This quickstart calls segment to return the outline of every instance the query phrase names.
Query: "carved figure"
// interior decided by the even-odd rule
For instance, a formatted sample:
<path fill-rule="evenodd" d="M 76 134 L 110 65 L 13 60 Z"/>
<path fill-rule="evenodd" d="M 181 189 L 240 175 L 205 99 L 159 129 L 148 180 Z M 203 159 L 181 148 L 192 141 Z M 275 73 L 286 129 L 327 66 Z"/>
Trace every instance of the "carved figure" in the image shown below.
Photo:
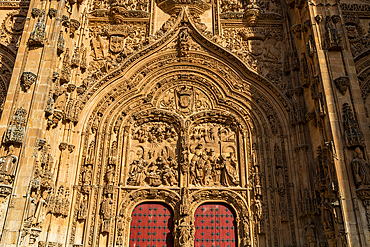
<path fill-rule="evenodd" d="M 114 183 L 115 171 L 115 166 L 113 165 L 109 165 L 105 175 L 105 178 L 108 185 L 112 185 Z"/>
<path fill-rule="evenodd" d="M 221 178 L 221 184 L 225 186 L 236 186 L 240 183 L 239 182 L 237 167 L 237 163 L 234 152 L 230 152 L 230 156 L 226 158 L 225 159 L 222 155 L 221 158 L 222 167 Z"/>
<path fill-rule="evenodd" d="M 262 54 L 264 58 L 265 59 L 269 61 L 276 62 L 281 62 L 281 54 L 280 50 L 281 50 L 280 44 L 274 37 L 270 38 L 266 41 L 265 40 L 264 50 Z"/>
<path fill-rule="evenodd" d="M 189 201 L 188 203 L 189 197 L 189 189 L 186 187 L 182 187 L 181 190 L 181 194 L 180 211 L 180 215 L 188 215 L 189 213 Z"/>
<path fill-rule="evenodd" d="M 79 220 L 83 220 L 87 218 L 88 210 L 88 200 L 87 202 L 88 196 L 83 194 L 82 197 L 82 199 L 79 206 L 77 217 Z"/>
<path fill-rule="evenodd" d="M 194 226 L 192 226 L 191 222 L 188 221 L 191 221 L 185 218 L 181 218 L 183 219 L 180 219 L 177 225 L 174 229 L 177 235 L 179 246 L 188 247 L 192 246 L 192 245 L 194 242 Z"/>
<path fill-rule="evenodd" d="M 332 207 L 330 202 L 328 198 L 323 195 L 322 194 L 321 212 L 321 220 L 323 225 L 324 231 L 330 231 L 334 230 L 332 212 Z"/>
<path fill-rule="evenodd" d="M 111 194 L 108 194 L 106 198 L 104 198 L 104 199 L 101 206 L 101 212 L 103 220 L 101 228 L 101 232 L 109 232 L 111 225 L 112 213 L 112 209 L 113 201 L 111 197 Z"/>
<path fill-rule="evenodd" d="M 146 174 L 147 179 L 146 179 L 148 184 L 152 186 L 158 186 L 162 184 L 161 173 L 162 175 L 162 170 L 161 170 L 164 164 L 164 162 L 161 157 L 158 157 L 156 161 L 150 164 L 147 169 Z"/>
<path fill-rule="evenodd" d="M 92 165 L 89 165 L 85 166 L 85 169 L 82 174 L 82 183 L 83 185 L 87 185 L 91 184 L 92 180 Z"/>
<path fill-rule="evenodd" d="M 306 236 L 309 247 L 316 247 L 317 245 L 316 235 L 315 230 L 315 225 L 312 219 L 309 219 L 308 222 L 309 223 L 305 226 Z"/>
<path fill-rule="evenodd" d="M 47 204 L 46 200 L 48 193 L 48 191 L 44 190 L 46 191 L 43 191 L 39 199 L 38 200 L 34 215 L 33 219 L 32 226 L 39 227 L 42 223 L 44 221 L 46 212 Z"/>
<path fill-rule="evenodd" d="M 146 174 L 146 164 L 145 162 L 141 162 L 138 160 L 134 160 L 132 164 L 131 165 L 131 171 L 129 176 L 128 183 L 129 185 L 140 186 L 144 185 L 144 181 L 146 177 L 145 172 Z"/>
<path fill-rule="evenodd" d="M 165 163 L 163 167 L 163 184 L 165 185 L 169 185 L 174 186 L 172 185 L 177 185 L 177 180 L 175 175 L 175 171 L 170 167 L 168 163 Z"/>
<path fill-rule="evenodd" d="M 11 185 L 14 179 L 18 160 L 17 156 L 14 155 L 14 148 L 12 145 L 8 147 L 8 150 L 7 155 L 0 158 L 0 183 Z"/>
<path fill-rule="evenodd" d="M 280 188 L 284 188 L 284 178 L 283 171 L 281 167 L 279 167 L 278 169 L 277 167 L 276 175 L 277 187 Z"/>
<path fill-rule="evenodd" d="M 255 207 L 256 213 L 258 219 L 262 219 L 263 215 L 263 205 L 260 195 L 256 195 L 255 203 Z"/>
<path fill-rule="evenodd" d="M 355 180 L 356 184 L 359 186 L 366 186 L 370 185 L 370 168 L 368 162 L 363 158 L 363 154 L 362 150 L 358 147 L 356 147 L 355 152 L 356 152 L 356 156 L 355 157 L 352 161 L 352 167 L 354 172 Z"/>
<path fill-rule="evenodd" d="M 190 180 L 191 184 L 198 185 L 196 184 L 200 185 L 203 178 L 203 169 L 204 161 L 201 154 L 202 154 L 202 145 L 200 144 L 198 145 L 197 145 L 195 149 L 195 153 L 191 160 L 190 169 Z"/>

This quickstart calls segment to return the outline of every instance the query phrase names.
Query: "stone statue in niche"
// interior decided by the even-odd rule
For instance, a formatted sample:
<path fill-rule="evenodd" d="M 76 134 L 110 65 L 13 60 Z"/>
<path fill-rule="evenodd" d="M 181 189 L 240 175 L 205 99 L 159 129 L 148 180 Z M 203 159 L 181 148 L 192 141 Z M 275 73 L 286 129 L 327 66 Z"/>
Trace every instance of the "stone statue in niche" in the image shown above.
<path fill-rule="evenodd" d="M 220 124 L 212 123 L 205 123 L 191 127 L 190 136 L 190 149 L 191 153 L 190 158 L 190 175 L 189 184 L 196 186 L 238 186 L 239 182 L 238 161 L 236 156 L 237 146 L 235 132 L 231 129 Z"/>
<path fill-rule="evenodd" d="M 101 227 L 101 232 L 109 232 L 111 226 L 112 214 L 112 206 L 113 204 L 112 195 L 108 193 L 106 199 L 105 197 L 101 205 L 101 212 L 103 221 Z"/>
<path fill-rule="evenodd" d="M 34 213 L 33 217 L 32 226 L 36 227 L 40 227 L 40 226 L 45 219 L 47 208 L 47 203 L 46 199 L 48 194 L 48 190 L 44 190 L 38 200 L 36 204 L 35 212 Z"/>
<path fill-rule="evenodd" d="M 130 165 L 127 184 L 134 186 L 176 186 L 178 183 L 178 163 L 176 158 L 178 151 L 178 136 L 175 128 L 168 124 L 163 122 L 153 122 L 151 123 L 146 123 L 133 129 L 131 141 L 132 143 L 132 147 L 129 158 Z"/>
<path fill-rule="evenodd" d="M 113 165 L 109 165 L 106 172 L 105 177 L 105 179 L 108 185 L 113 185 L 114 181 L 115 173 L 115 166 Z"/>
<path fill-rule="evenodd" d="M 356 156 L 355 157 L 352 161 L 352 165 L 354 173 L 356 185 L 359 186 L 370 186 L 370 168 L 368 162 L 363 158 L 363 154 L 362 150 L 358 147 L 356 147 L 355 152 L 356 152 Z"/>
<path fill-rule="evenodd" d="M 83 185 L 87 185 L 91 184 L 92 180 L 92 165 L 87 165 L 84 167 L 84 171 L 82 173 L 82 183 Z"/>
<path fill-rule="evenodd" d="M 323 195 L 322 194 L 321 211 L 321 220 L 323 225 L 324 231 L 332 231 L 334 230 L 333 219 L 332 210 L 332 206 L 329 199 Z"/>
<path fill-rule="evenodd" d="M 279 188 L 284 188 L 284 176 L 282 167 L 278 167 L 276 172 L 276 176 L 277 186 Z"/>
<path fill-rule="evenodd" d="M 78 211 L 77 217 L 79 220 L 83 220 L 87 218 L 88 210 L 88 196 L 84 194 L 83 193 L 80 203 Z"/>
<path fill-rule="evenodd" d="M 309 219 L 308 222 L 309 223 L 305 226 L 306 236 L 308 244 L 309 247 L 316 247 L 317 243 L 315 229 L 315 225 L 312 219 Z"/>
<path fill-rule="evenodd" d="M 193 246 L 194 240 L 194 235 L 195 231 L 194 226 L 189 217 L 185 217 L 180 219 L 175 227 L 174 231 L 177 236 L 178 241 L 179 245 L 180 246 L 184 247 Z"/>
<path fill-rule="evenodd" d="M 14 155 L 14 148 L 12 145 L 8 147 L 7 155 L 0 158 L 0 184 L 3 184 L 10 185 L 13 183 L 18 160 L 17 156 Z"/>

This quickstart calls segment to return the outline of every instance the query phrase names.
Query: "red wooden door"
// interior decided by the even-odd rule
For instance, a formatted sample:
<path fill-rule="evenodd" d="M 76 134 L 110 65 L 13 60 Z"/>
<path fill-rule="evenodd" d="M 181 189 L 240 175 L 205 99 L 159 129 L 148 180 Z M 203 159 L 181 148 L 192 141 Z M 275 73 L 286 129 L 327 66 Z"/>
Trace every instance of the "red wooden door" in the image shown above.
<path fill-rule="evenodd" d="M 173 238 L 172 234 L 173 228 L 173 213 L 171 209 L 167 205 L 159 203 L 143 203 L 136 206 L 131 215 L 132 219 L 130 226 L 130 230 L 129 247 L 173 247 Z"/>
<path fill-rule="evenodd" d="M 214 203 L 210 203 L 201 205 L 195 212 L 195 240 L 194 247 L 237 247 L 236 235 L 236 231 L 235 214 L 233 209 L 227 205 Z"/>

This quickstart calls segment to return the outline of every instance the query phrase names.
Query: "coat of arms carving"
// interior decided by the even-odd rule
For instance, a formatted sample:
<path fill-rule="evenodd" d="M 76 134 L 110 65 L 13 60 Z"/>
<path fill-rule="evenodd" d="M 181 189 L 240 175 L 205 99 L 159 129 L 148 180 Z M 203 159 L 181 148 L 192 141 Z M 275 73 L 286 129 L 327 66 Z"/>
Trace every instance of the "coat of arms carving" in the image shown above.
<path fill-rule="evenodd" d="M 118 53 L 122 51 L 124 47 L 124 37 L 115 35 L 111 36 L 110 37 L 110 43 L 109 47 L 112 52 L 114 53 Z"/>
<path fill-rule="evenodd" d="M 184 113 L 190 113 L 193 109 L 193 87 L 187 86 L 185 85 L 180 88 L 176 90 L 176 95 L 175 95 L 177 99 L 176 101 L 177 107 L 178 110 Z"/>

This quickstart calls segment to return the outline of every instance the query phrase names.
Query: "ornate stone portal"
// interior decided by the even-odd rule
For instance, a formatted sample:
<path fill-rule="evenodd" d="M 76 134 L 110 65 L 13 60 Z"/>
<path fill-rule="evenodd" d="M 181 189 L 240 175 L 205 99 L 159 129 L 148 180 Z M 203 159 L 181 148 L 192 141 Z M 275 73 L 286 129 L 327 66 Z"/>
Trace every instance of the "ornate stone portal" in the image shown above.
<path fill-rule="evenodd" d="M 359 4 L 297 1 L 211 0 L 129 0 L 8 1 L 0 1 L 0 17 L 3 23 L 0 32 L 0 100 L 2 145 L 0 151 L 0 246 L 74 246 L 213 246 L 265 247 L 270 246 L 370 246 L 370 183 L 368 114 L 369 36 L 366 32 L 370 17 L 370 6 L 364 0 Z"/>

